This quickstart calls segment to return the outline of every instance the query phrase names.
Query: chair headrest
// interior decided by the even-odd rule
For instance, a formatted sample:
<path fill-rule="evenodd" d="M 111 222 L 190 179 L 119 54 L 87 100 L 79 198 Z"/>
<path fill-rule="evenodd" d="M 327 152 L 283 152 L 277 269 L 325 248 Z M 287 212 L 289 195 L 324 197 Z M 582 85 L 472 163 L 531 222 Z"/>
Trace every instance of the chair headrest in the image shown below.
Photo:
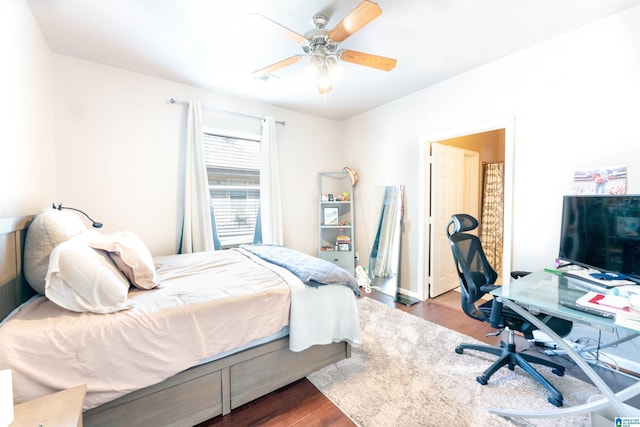
<path fill-rule="evenodd" d="M 473 216 L 466 214 L 455 214 L 451 216 L 454 227 L 454 233 L 469 231 L 474 229 L 478 227 L 478 222 Z"/>

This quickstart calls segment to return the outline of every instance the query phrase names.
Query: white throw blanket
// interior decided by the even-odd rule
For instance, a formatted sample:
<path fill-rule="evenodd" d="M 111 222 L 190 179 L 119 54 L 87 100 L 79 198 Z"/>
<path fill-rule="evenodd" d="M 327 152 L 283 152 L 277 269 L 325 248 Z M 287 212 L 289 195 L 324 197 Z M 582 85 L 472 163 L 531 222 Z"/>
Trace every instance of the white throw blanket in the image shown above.
<path fill-rule="evenodd" d="M 246 251 L 241 251 L 254 260 L 282 276 L 289 285 L 291 292 L 290 334 L 290 341 L 289 346 L 292 351 L 302 351 L 314 345 L 345 341 L 356 347 L 362 342 L 357 301 L 351 288 L 340 285 L 327 285 L 315 287 L 305 285 L 294 274 L 283 268 L 269 263 Z"/>

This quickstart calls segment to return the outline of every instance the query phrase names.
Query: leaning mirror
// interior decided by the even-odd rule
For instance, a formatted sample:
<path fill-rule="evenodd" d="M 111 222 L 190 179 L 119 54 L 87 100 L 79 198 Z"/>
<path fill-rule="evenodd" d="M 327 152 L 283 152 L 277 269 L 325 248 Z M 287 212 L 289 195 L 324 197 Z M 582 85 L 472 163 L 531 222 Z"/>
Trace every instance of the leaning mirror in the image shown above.
<path fill-rule="evenodd" d="M 374 240 L 369 260 L 369 277 L 371 281 L 371 287 L 390 296 L 396 296 L 399 285 L 400 259 L 403 208 L 402 203 L 402 186 L 387 186 L 375 188 L 375 206 L 379 213 Z"/>
<path fill-rule="evenodd" d="M 369 260 L 369 267 L 368 274 L 371 281 L 371 287 L 385 294 L 395 297 L 395 301 L 408 305 L 416 303 L 416 299 L 402 295 L 398 292 L 400 287 L 401 254 L 403 226 L 404 200 L 403 196 L 404 188 L 400 185 L 375 188 L 375 208 L 380 212 L 373 244 Z"/>

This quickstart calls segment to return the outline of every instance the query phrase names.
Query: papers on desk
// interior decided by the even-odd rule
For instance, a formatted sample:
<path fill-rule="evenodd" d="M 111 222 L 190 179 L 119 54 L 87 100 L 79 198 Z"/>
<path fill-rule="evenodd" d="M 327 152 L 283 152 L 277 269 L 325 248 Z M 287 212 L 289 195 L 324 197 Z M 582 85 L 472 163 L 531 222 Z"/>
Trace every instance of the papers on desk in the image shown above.
<path fill-rule="evenodd" d="M 616 273 L 603 273 L 597 270 L 585 268 L 585 269 L 562 271 L 563 275 L 585 281 L 589 284 L 598 286 L 604 289 L 609 289 L 620 286 L 629 285 L 634 285 L 635 283 L 627 278 L 623 275 Z"/>
<path fill-rule="evenodd" d="M 621 326 L 640 331 L 640 313 L 631 311 L 629 302 L 626 297 L 611 295 L 607 295 L 595 292 L 588 292 L 576 301 L 577 305 L 615 314 L 615 323 Z"/>

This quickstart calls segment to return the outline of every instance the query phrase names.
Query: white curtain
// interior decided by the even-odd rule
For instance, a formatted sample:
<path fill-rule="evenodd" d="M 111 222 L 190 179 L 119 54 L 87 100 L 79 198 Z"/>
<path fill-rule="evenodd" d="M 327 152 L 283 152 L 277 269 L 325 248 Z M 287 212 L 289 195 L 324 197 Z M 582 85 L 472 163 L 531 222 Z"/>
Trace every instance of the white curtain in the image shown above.
<path fill-rule="evenodd" d="M 268 116 L 263 119 L 261 146 L 260 211 L 263 244 L 273 244 L 284 245 L 283 235 L 281 198 L 277 147 L 276 124 L 273 117 Z"/>
<path fill-rule="evenodd" d="M 199 101 L 191 100 L 188 106 L 185 165 L 184 211 L 184 215 L 180 253 L 188 253 L 213 250 L 214 246 L 211 216 L 210 196 L 206 168 L 203 151 L 202 134 L 202 115 Z"/>

